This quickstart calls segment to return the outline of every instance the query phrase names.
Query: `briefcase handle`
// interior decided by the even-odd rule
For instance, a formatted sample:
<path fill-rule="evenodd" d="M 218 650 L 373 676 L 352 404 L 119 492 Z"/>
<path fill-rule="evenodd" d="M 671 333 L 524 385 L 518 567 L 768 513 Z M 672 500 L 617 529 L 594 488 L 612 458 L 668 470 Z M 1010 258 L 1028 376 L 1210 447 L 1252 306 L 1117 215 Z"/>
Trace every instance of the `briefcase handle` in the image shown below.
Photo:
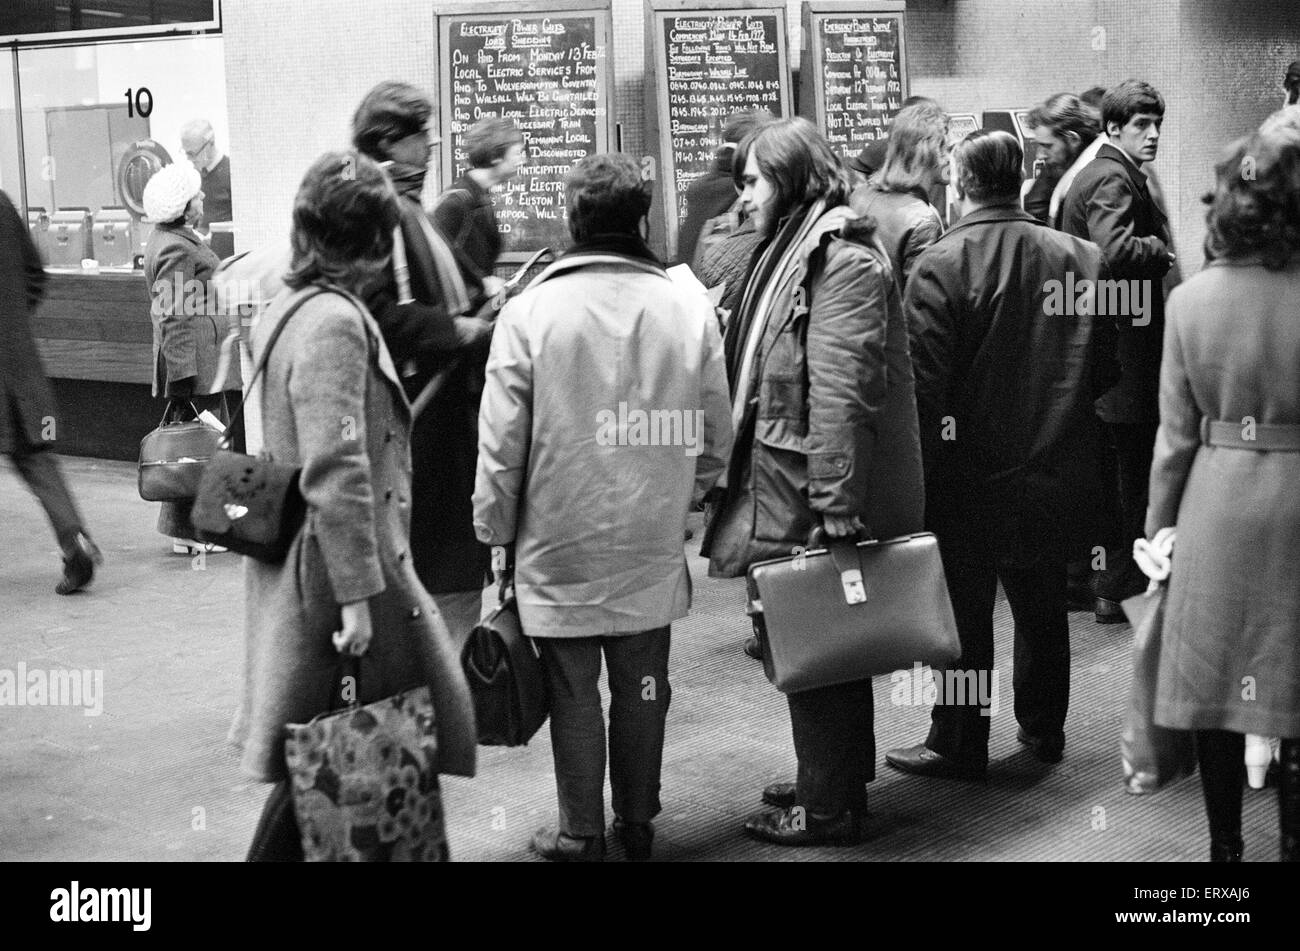
<path fill-rule="evenodd" d="M 830 555 L 840 577 L 843 595 L 847 604 L 861 604 L 868 599 L 858 546 L 860 542 L 874 541 L 874 535 L 866 528 L 860 529 L 854 537 L 830 539 L 827 535 L 823 525 L 819 524 L 810 531 L 808 549 L 824 547 Z"/>

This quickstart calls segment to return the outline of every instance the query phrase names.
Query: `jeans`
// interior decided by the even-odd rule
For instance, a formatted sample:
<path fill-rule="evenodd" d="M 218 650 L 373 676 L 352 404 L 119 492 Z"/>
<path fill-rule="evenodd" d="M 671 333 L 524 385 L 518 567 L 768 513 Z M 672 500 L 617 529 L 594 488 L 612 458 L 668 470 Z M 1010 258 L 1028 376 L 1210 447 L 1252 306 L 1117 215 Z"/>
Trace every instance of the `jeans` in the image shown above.
<path fill-rule="evenodd" d="M 572 638 L 554 637 L 537 639 L 551 697 L 550 723 L 559 805 L 560 831 L 574 837 L 591 837 L 604 834 L 604 789 L 606 758 L 605 724 L 598 687 L 602 653 L 607 664 L 611 699 L 609 718 L 609 770 L 615 816 L 629 823 L 647 823 L 660 812 L 660 776 L 666 717 L 671 697 L 667 668 L 671 630 L 667 626 L 634 634 Z"/>

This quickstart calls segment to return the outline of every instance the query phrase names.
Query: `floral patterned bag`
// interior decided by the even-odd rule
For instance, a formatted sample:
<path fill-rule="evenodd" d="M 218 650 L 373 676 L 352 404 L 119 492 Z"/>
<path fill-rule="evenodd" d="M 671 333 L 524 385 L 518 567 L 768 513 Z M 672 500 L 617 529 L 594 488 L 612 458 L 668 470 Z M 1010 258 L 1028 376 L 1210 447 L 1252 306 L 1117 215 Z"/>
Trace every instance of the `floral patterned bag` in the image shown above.
<path fill-rule="evenodd" d="M 434 706 L 428 685 L 362 706 L 358 703 L 314 718 L 309 723 L 286 725 L 286 759 L 305 861 L 406 862 L 449 860 L 437 775 L 437 751 Z M 359 681 L 354 677 L 351 687 L 359 697 Z"/>

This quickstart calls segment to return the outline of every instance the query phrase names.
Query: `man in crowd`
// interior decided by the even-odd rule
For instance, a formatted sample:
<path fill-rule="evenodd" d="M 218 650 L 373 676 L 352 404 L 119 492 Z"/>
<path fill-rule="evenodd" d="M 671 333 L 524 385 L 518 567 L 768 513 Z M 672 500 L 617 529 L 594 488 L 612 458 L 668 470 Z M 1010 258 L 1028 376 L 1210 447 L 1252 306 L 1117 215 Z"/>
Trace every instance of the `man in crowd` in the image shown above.
<path fill-rule="evenodd" d="M 736 204 L 738 198 L 732 173 L 732 160 L 736 145 L 757 127 L 772 118 L 771 113 L 764 109 L 739 111 L 731 114 L 722 126 L 723 143 L 716 151 L 712 167 L 688 186 L 685 194 L 687 214 L 679 226 L 676 258 L 680 262 L 692 265 L 703 226 L 710 219 L 723 214 Z"/>
<path fill-rule="evenodd" d="M 925 743 L 886 754 L 893 767 L 926 776 L 974 779 L 986 774 L 992 698 L 997 692 L 992 623 L 997 584 L 1000 579 L 1015 618 L 1014 685 L 1019 737 L 1045 763 L 1061 760 L 1069 692 L 1069 632 L 1066 608 L 1066 540 L 1078 489 L 1076 469 L 1087 464 L 1098 338 L 1105 328 L 1089 308 L 1061 298 L 1062 277 L 1072 272 L 1076 281 L 1096 281 L 1104 267 L 1097 247 L 1044 227 L 1020 208 L 1023 151 L 1009 133 L 977 131 L 956 147 L 957 187 L 963 207 L 960 220 L 920 256 L 907 287 L 904 306 L 910 331 L 926 490 L 926 527 L 937 535 L 961 644 L 956 681 L 946 677 Z"/>
<path fill-rule="evenodd" d="M 434 222 L 454 252 L 472 301 L 471 309 L 476 310 L 501 291 L 504 281 L 493 273 L 502 244 L 492 203 L 491 189 L 516 176 L 525 163 L 527 154 L 524 137 L 511 119 L 489 117 L 481 120 L 466 132 L 462 142 L 470 166 L 465 173 L 443 192 L 434 211 Z"/>
<path fill-rule="evenodd" d="M 1101 248 L 1111 278 L 1127 291 L 1128 313 L 1109 315 L 1118 328 L 1116 354 L 1120 367 L 1120 381 L 1100 398 L 1096 407 L 1107 437 L 1105 480 L 1117 499 L 1118 535 L 1101 576 L 1096 580 L 1096 619 L 1103 624 L 1125 622 L 1120 603 L 1145 589 L 1147 581 L 1131 558 L 1133 540 L 1143 536 L 1150 469 L 1159 417 L 1157 398 L 1164 323 L 1164 279 L 1174 261 L 1166 216 L 1153 197 L 1141 167 L 1156 157 L 1165 108 L 1163 98 L 1152 86 L 1138 80 L 1127 80 L 1108 90 L 1101 105 L 1105 139 L 1094 159 L 1077 173 L 1060 208 L 1060 227 L 1067 233 L 1093 241 Z"/>
<path fill-rule="evenodd" d="M 550 723 L 559 805 L 559 827 L 542 829 L 533 837 L 533 849 L 551 861 L 598 861 L 604 857 L 605 724 L 598 685 L 603 653 L 610 689 L 609 758 L 615 829 L 630 859 L 648 859 L 657 815 L 665 721 L 671 695 L 668 677 L 670 625 L 690 610 L 690 583 L 681 548 L 687 514 L 721 475 L 732 443 L 728 391 L 718 324 L 706 298 L 677 287 L 641 237 L 651 194 L 631 156 L 616 154 L 584 157 L 566 178 L 568 226 L 575 245 L 502 310 L 492 342 L 479 425 L 479 461 L 474 498 L 474 525 L 482 542 L 515 551 L 514 583 L 523 628 L 539 647 L 551 697 Z"/>
<path fill-rule="evenodd" d="M 7 195 L 0 190 L 0 453 L 7 455 L 44 508 L 63 554 L 63 577 L 56 587 L 57 594 L 71 594 L 91 583 L 96 563 L 103 559 L 86 532 L 78 508 L 62 476 L 50 444 L 57 434 L 52 392 L 43 370 L 29 319 L 44 292 L 46 277 L 42 262 L 27 227 Z"/>
<path fill-rule="evenodd" d="M 204 194 L 204 214 L 196 226 L 200 233 L 211 236 L 210 246 L 220 259 L 234 255 L 234 234 L 223 232 L 211 233 L 211 222 L 229 222 L 233 220 L 230 161 L 216 146 L 213 128 L 208 120 L 199 118 L 187 123 L 181 134 L 182 147 L 188 159 L 200 172 L 202 190 Z"/>
<path fill-rule="evenodd" d="M 1099 114 L 1072 93 L 1060 93 L 1050 98 L 1030 112 L 1029 123 L 1034 132 L 1039 152 L 1044 156 L 1049 172 L 1043 176 L 1055 183 L 1050 191 L 1046 217 L 1040 218 L 1059 230 L 1062 201 L 1080 170 L 1090 163 L 1105 140 L 1100 135 Z M 1026 195 L 1026 211 L 1030 209 Z"/>

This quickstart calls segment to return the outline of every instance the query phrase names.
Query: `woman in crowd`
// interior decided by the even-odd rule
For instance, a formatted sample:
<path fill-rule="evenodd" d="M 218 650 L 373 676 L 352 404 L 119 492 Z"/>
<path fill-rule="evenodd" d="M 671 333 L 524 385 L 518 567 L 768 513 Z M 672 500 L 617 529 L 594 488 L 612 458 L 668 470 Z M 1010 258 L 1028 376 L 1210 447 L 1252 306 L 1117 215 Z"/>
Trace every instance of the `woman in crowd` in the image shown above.
<path fill-rule="evenodd" d="M 292 231 L 293 261 L 286 286 L 254 329 L 253 356 L 261 360 L 269 338 L 289 309 L 305 299 L 275 343 L 261 382 L 264 447 L 278 462 L 301 467 L 300 488 L 309 511 L 283 563 L 246 562 L 246 680 L 230 738 L 242 749 L 242 769 L 258 780 L 275 783 L 249 853 L 249 861 L 301 860 L 302 850 L 285 768 L 284 727 L 324 713 L 339 693 L 340 653 L 362 654 L 359 700 L 364 704 L 424 684 L 431 686 L 437 713 L 439 772 L 473 775 L 476 743 L 472 705 L 448 631 L 415 574 L 409 555 L 409 408 L 379 329 L 359 299 L 388 268 L 399 211 L 389 182 L 374 162 L 356 153 L 326 153 L 308 171 L 295 200 Z"/>
<path fill-rule="evenodd" d="M 409 398 L 420 407 L 412 431 L 412 457 L 416 461 L 409 500 L 412 507 L 412 555 L 418 576 L 435 601 L 458 643 L 463 644 L 480 617 L 482 592 L 489 575 L 490 550 L 477 541 L 472 524 L 472 496 L 476 471 L 478 405 L 493 323 L 468 315 L 472 302 L 453 251 L 432 224 L 420 201 L 436 135 L 428 128 L 433 106 L 423 92 L 405 83 L 386 81 L 370 90 L 353 117 L 353 144 L 358 150 L 380 163 L 397 188 L 404 267 L 393 268 L 372 287 L 366 302 L 382 332 Z"/>
<path fill-rule="evenodd" d="M 723 495 L 714 509 L 704 543 L 712 576 L 740 576 L 757 560 L 790 555 L 819 526 L 833 539 L 869 530 L 882 539 L 922 529 L 923 488 L 912 371 L 900 297 L 887 255 L 873 236 L 871 223 L 848 209 L 848 174 L 821 134 L 805 119 L 783 119 L 756 130 L 738 148 L 734 174 L 744 203 L 764 238 L 725 340 L 736 439 Z M 857 841 L 866 808 L 865 783 L 874 778 L 875 748 L 872 684 L 866 680 L 788 695 L 798 767 L 797 783 L 776 783 L 764 790 L 764 801 L 779 808 L 750 817 L 745 830 L 757 838 L 788 846 Z"/>
<path fill-rule="evenodd" d="M 1168 301 L 1160 386 L 1160 423 L 1151 475 L 1146 534 L 1164 552 L 1172 546 L 1172 565 L 1159 559 L 1150 574 L 1169 574 L 1155 712 L 1158 725 L 1195 732 L 1214 861 L 1240 861 L 1244 738 L 1247 733 L 1282 738 L 1279 796 L 1282 861 L 1296 861 L 1300 851 L 1300 552 L 1300 318 L 1295 305 L 1300 298 L 1300 109 L 1290 108 L 1229 149 L 1220 164 L 1207 218 L 1211 263 L 1175 290 Z M 1148 544 L 1137 541 L 1138 557 Z"/>
<path fill-rule="evenodd" d="M 873 218 L 876 223 L 876 235 L 889 255 L 898 284 L 904 289 L 914 262 L 943 232 L 942 220 L 928 198 L 935 185 L 948 183 L 950 175 L 950 149 L 947 142 L 948 118 L 936 104 L 927 100 L 902 108 L 891 125 L 884 165 L 868 182 L 854 190 L 850 204 L 856 213 Z"/>
<path fill-rule="evenodd" d="M 210 411 L 225 423 L 230 417 L 226 390 L 239 390 L 238 327 L 219 307 L 210 280 L 221 261 L 194 228 L 204 210 L 199 171 L 187 163 L 176 163 L 159 170 L 147 183 L 142 197 L 147 218 L 156 225 L 146 245 L 144 269 L 152 300 L 154 367 L 152 396 L 166 398 L 168 419 Z M 224 550 L 197 542 L 190 518 L 192 499 L 161 503 L 158 531 L 172 538 L 174 553 Z"/>

